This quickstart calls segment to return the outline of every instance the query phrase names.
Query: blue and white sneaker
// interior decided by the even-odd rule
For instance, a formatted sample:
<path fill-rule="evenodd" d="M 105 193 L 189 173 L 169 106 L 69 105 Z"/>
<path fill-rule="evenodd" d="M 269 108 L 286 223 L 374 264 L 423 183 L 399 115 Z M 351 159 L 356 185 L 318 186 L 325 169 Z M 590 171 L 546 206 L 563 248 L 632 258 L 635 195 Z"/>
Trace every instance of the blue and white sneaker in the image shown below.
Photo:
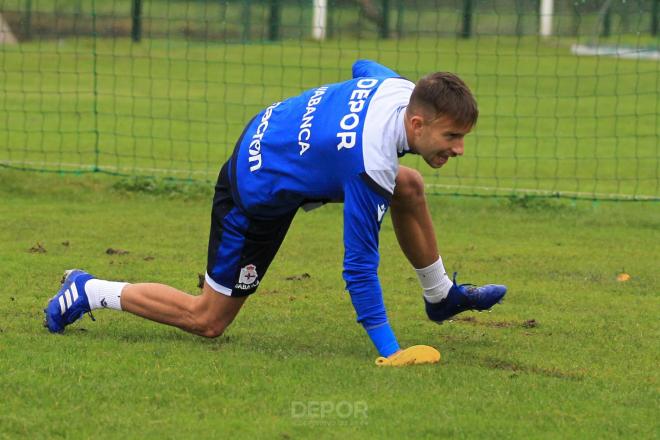
<path fill-rule="evenodd" d="M 61 287 L 57 294 L 50 300 L 47 306 L 44 310 L 45 316 L 44 325 L 50 332 L 57 333 L 62 333 L 66 326 L 81 318 L 84 313 L 89 313 L 93 321 L 94 319 L 84 287 L 87 281 L 95 277 L 79 269 L 65 270 Z"/>
<path fill-rule="evenodd" d="M 456 273 L 453 274 L 453 284 L 446 298 L 438 303 L 429 303 L 424 297 L 426 312 L 429 319 L 437 323 L 444 321 L 459 313 L 469 310 L 478 310 L 476 311 L 488 310 L 496 304 L 501 302 L 507 290 L 506 286 L 500 285 L 490 284 L 478 287 L 470 284 L 465 284 L 457 285 L 456 280 Z"/>

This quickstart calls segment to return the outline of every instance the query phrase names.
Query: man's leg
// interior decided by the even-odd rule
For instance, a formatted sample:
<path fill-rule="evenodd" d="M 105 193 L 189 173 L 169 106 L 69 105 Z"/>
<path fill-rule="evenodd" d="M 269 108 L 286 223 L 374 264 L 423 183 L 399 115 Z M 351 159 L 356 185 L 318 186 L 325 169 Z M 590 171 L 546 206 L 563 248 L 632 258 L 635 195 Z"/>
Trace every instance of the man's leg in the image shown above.
<path fill-rule="evenodd" d="M 425 306 L 427 315 L 432 321 L 441 322 L 465 310 L 487 310 L 502 299 L 506 293 L 506 286 L 489 284 L 481 287 L 467 287 L 454 285 L 447 275 L 437 248 L 434 229 L 424 193 L 424 185 L 422 177 L 417 171 L 406 167 L 400 167 L 391 206 L 391 215 L 396 235 L 402 250 L 415 269 L 424 292 Z"/>
<path fill-rule="evenodd" d="M 229 326 L 239 311 L 247 296 L 234 297 L 217 292 L 209 285 L 205 283 L 202 294 L 197 296 L 187 294 L 167 285 L 152 283 L 131 284 L 98 279 L 86 272 L 77 269 L 67 271 L 60 290 L 49 302 L 44 310 L 46 319 L 44 323 L 51 332 L 60 333 L 69 325 L 81 318 L 85 313 L 104 308 L 127 311 L 136 315 L 158 322 L 178 327 L 186 331 L 205 337 L 218 337 Z"/>
<path fill-rule="evenodd" d="M 439 256 L 434 228 L 425 198 L 423 178 L 419 172 L 401 165 L 396 179 L 394 193 L 391 204 L 391 216 L 396 237 L 403 252 L 415 269 L 419 269 L 429 266 L 438 260 Z"/>
<path fill-rule="evenodd" d="M 247 297 L 231 297 L 215 292 L 205 281 L 202 294 L 198 296 L 190 295 L 166 285 L 151 283 L 128 284 L 123 288 L 121 296 L 121 306 L 123 310 L 154 321 L 174 326 L 191 333 L 206 337 L 218 337 L 229 326 L 241 308 Z"/>
<path fill-rule="evenodd" d="M 417 171 L 400 165 L 396 179 L 394 192 L 391 205 L 391 216 L 396 236 L 402 251 L 415 269 L 424 293 L 425 299 L 433 303 L 439 302 L 445 298 L 452 286 L 452 282 L 447 275 L 441 259 L 439 255 L 434 228 L 424 193 L 424 183 L 421 174 Z"/>

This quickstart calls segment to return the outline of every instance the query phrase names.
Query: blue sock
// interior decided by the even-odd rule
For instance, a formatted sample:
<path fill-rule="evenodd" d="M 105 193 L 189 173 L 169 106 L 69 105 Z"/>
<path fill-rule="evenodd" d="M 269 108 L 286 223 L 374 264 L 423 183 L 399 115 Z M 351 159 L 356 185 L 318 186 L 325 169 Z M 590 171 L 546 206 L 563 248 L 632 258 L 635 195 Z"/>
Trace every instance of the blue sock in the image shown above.
<path fill-rule="evenodd" d="M 380 355 L 384 357 L 388 357 L 398 351 L 401 348 L 388 321 L 375 327 L 365 328 L 369 336 L 376 347 Z"/>

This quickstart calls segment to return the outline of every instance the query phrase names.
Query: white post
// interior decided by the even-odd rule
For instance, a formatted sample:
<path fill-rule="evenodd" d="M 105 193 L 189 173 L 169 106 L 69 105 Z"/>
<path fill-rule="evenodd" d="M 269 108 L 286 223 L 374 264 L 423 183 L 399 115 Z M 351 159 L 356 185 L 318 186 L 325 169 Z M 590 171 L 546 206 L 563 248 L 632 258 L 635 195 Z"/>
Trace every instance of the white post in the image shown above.
<path fill-rule="evenodd" d="M 540 32 L 541 36 L 546 37 L 552 36 L 553 32 L 553 24 L 554 4 L 554 0 L 541 0 L 540 9 Z"/>
<path fill-rule="evenodd" d="M 320 41 L 324 40 L 326 36 L 327 18 L 327 0 L 314 0 L 313 3 L 312 31 L 312 38 Z"/>
<path fill-rule="evenodd" d="M 5 21 L 3 17 L 0 13 L 0 45 L 5 44 L 16 44 L 17 40 L 6 21 Z"/>

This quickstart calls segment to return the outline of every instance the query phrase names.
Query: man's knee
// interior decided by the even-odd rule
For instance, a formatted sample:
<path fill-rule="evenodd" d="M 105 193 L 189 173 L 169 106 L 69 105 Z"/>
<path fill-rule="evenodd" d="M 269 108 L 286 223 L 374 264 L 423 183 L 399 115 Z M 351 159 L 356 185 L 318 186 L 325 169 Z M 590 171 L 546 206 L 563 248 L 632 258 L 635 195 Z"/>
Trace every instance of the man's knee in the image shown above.
<path fill-rule="evenodd" d="M 193 332 L 200 336 L 208 338 L 216 338 L 220 336 L 230 324 L 232 320 L 227 318 L 223 313 L 211 313 L 207 310 L 197 308 L 193 310 L 192 309 L 190 318 L 193 322 Z"/>
<path fill-rule="evenodd" d="M 201 336 L 209 338 L 215 338 L 223 334 L 226 328 L 231 324 L 241 308 L 247 297 L 228 297 L 214 291 L 205 283 L 202 295 L 196 297 L 188 312 L 188 318 L 191 322 L 192 332 Z"/>
<path fill-rule="evenodd" d="M 197 322 L 197 334 L 204 337 L 209 338 L 216 338 L 222 335 L 224 331 L 227 327 L 229 323 L 216 318 L 212 318 L 200 317 Z"/>
<path fill-rule="evenodd" d="M 206 338 L 212 339 L 221 336 L 224 332 L 225 327 L 209 327 L 200 335 Z"/>
<path fill-rule="evenodd" d="M 401 167 L 399 172 L 396 177 L 395 188 L 393 198 L 393 202 L 405 203 L 409 203 L 416 200 L 424 199 L 424 191 L 425 189 L 422 175 L 416 170 L 409 168 Z"/>

